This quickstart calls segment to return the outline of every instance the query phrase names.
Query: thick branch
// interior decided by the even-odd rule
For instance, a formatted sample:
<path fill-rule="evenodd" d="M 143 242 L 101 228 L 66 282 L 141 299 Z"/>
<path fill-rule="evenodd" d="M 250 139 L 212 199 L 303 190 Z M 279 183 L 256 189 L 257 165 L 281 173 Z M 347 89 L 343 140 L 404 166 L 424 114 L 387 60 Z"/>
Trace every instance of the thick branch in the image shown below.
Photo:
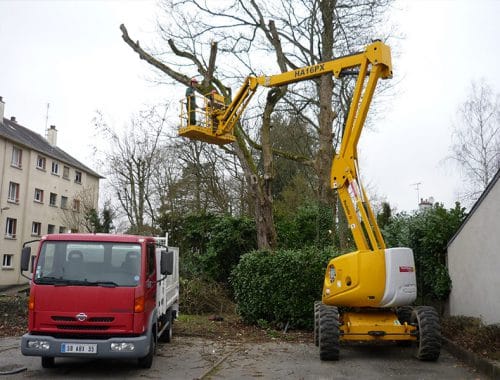
<path fill-rule="evenodd" d="M 122 33 L 122 37 L 125 42 L 139 55 L 139 57 L 177 81 L 188 85 L 190 81 L 190 77 L 189 77 L 174 70 L 168 66 L 161 62 L 145 51 L 142 48 L 139 43 L 139 41 L 135 42 L 130 38 L 126 28 L 123 24 L 119 26 Z"/>

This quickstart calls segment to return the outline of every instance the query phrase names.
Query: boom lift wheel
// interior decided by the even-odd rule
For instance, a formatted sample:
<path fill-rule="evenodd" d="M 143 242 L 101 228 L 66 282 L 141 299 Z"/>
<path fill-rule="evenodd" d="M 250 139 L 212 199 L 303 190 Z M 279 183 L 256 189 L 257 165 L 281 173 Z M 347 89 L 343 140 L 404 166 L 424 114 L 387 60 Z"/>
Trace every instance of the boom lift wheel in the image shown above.
<path fill-rule="evenodd" d="M 411 323 L 417 325 L 417 345 L 415 355 L 419 360 L 428 361 L 435 361 L 439 358 L 441 345 L 441 336 L 438 312 L 433 307 L 427 306 L 419 306 L 414 308 L 411 317 Z"/>
<path fill-rule="evenodd" d="M 339 342 L 340 336 L 338 307 L 321 304 L 319 307 L 319 343 L 320 359 L 324 361 L 333 361 L 339 359 Z"/>
<path fill-rule="evenodd" d="M 315 301 L 314 304 L 314 344 L 319 347 L 319 309 L 321 305 L 321 301 Z"/>

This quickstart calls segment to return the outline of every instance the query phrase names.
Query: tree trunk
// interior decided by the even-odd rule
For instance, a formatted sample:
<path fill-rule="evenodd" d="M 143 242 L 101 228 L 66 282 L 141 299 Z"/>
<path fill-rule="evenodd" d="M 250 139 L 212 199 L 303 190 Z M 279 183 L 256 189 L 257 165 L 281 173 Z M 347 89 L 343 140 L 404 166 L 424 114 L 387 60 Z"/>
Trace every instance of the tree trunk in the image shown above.
<path fill-rule="evenodd" d="M 330 176 L 331 166 L 335 152 L 334 149 L 333 138 L 339 139 L 339 136 L 333 136 L 333 122 L 337 115 L 332 109 L 334 82 L 331 75 L 325 75 L 320 78 L 317 88 L 320 107 L 319 110 L 319 147 L 316 159 L 316 169 L 318 177 L 318 199 L 319 203 L 332 209 L 332 227 L 333 237 L 340 232 L 336 222 L 338 209 L 336 206 L 336 195 L 330 185 Z M 322 61 L 328 61 L 333 59 L 334 33 L 333 35 L 334 19 L 334 10 L 336 6 L 336 0 L 322 0 L 319 4 L 322 19 L 324 27 L 321 34 L 322 46 L 321 44 Z M 342 241 L 341 236 L 338 240 Z"/>

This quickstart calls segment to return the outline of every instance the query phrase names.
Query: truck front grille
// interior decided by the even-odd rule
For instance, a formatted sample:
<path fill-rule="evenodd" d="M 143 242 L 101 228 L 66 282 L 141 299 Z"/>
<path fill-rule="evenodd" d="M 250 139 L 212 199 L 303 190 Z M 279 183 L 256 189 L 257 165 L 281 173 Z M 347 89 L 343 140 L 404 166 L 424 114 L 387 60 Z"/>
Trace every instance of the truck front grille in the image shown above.
<path fill-rule="evenodd" d="M 90 322 L 99 323 L 99 322 L 104 323 L 108 323 L 113 322 L 115 318 L 113 317 L 107 317 L 99 316 L 97 317 L 93 317 L 89 318 L 86 322 Z M 50 318 L 54 321 L 65 322 L 77 322 L 77 321 L 76 317 L 66 316 L 53 316 Z"/>
<path fill-rule="evenodd" d="M 95 331 L 104 331 L 109 329 L 109 326 L 95 325 L 57 325 L 56 327 L 61 330 L 76 330 Z"/>
<path fill-rule="evenodd" d="M 112 322 L 114 321 L 114 317 L 92 317 L 87 321 L 92 322 Z"/>
<path fill-rule="evenodd" d="M 76 321 L 76 318 L 72 317 L 64 316 L 51 316 L 52 320 L 57 321 Z"/>

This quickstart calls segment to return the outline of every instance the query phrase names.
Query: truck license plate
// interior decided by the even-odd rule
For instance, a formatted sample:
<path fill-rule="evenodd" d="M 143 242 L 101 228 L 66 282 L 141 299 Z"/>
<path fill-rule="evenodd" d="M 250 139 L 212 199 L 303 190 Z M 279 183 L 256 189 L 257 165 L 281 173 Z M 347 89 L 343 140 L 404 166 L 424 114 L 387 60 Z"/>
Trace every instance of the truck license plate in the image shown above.
<path fill-rule="evenodd" d="M 97 344 L 88 344 L 66 343 L 62 343 L 61 346 L 61 353 L 68 353 L 89 354 L 96 354 L 97 352 Z"/>

